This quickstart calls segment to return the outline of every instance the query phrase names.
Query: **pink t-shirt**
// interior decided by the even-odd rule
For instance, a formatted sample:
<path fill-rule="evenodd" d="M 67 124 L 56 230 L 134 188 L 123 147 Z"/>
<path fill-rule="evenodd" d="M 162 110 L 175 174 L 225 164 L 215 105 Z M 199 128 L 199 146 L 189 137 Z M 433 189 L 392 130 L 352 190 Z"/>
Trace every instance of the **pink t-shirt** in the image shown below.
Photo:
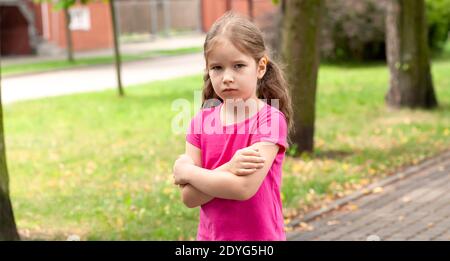
<path fill-rule="evenodd" d="M 214 169 L 229 161 L 237 150 L 261 141 L 267 141 L 278 145 L 280 149 L 268 173 L 257 192 L 252 198 L 242 201 L 216 198 L 201 206 L 200 215 L 200 222 L 198 228 L 197 240 L 212 240 L 216 241 L 233 240 L 237 241 L 252 240 L 261 240 L 265 241 L 274 240 L 286 240 L 282 210 L 282 205 L 280 193 L 282 170 L 282 164 L 288 144 L 286 140 L 287 136 L 287 125 L 285 117 L 279 110 L 267 104 L 254 115 L 244 121 L 230 125 L 222 126 L 220 119 L 221 104 L 217 107 L 202 109 L 192 120 L 186 137 L 187 141 L 201 150 L 202 167 L 208 169 Z"/>

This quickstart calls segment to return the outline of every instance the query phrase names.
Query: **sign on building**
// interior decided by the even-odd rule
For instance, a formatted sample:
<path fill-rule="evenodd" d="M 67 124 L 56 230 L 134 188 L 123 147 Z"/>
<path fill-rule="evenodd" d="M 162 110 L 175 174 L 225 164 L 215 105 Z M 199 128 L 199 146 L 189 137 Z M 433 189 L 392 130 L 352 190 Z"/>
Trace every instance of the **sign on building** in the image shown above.
<path fill-rule="evenodd" d="M 70 19 L 71 19 L 69 27 L 71 31 L 80 30 L 86 31 L 90 30 L 91 26 L 90 15 L 89 8 L 85 7 L 74 7 L 69 9 Z"/>

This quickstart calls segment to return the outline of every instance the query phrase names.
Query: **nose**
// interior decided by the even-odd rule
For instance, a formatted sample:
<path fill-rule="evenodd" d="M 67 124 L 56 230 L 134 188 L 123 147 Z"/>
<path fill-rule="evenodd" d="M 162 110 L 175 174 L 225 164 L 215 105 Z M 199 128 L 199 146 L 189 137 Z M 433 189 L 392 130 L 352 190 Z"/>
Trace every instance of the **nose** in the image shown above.
<path fill-rule="evenodd" d="M 223 76 L 223 80 L 221 81 L 225 84 L 233 83 L 234 79 L 233 78 L 232 72 L 229 70 L 225 70 Z"/>

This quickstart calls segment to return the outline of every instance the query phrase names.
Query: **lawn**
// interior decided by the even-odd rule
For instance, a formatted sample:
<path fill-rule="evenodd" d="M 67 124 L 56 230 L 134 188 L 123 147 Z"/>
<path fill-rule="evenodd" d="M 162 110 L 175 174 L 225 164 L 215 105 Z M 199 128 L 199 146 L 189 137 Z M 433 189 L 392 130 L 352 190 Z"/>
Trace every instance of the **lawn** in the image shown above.
<path fill-rule="evenodd" d="M 181 204 L 179 192 L 172 184 L 171 171 L 173 161 L 184 149 L 184 135 L 171 133 L 171 120 L 178 112 L 171 109 L 172 102 L 179 98 L 193 99 L 193 91 L 201 89 L 202 75 L 192 76 L 129 87 L 125 98 L 118 98 L 114 89 L 106 91 L 19 102 L 5 106 L 5 132 L 12 199 L 18 226 L 25 239 L 64 239 L 71 234 L 80 235 L 83 240 L 165 240 L 194 239 L 198 220 L 198 209 L 188 209 Z M 434 111 L 414 110 L 391 110 L 385 107 L 384 98 L 388 85 L 388 70 L 384 65 L 356 66 L 323 65 L 320 69 L 317 102 L 316 153 L 298 158 L 287 157 L 284 164 L 282 196 L 287 221 L 297 212 L 315 207 L 334 198 L 343 196 L 406 165 L 415 164 L 450 147 L 450 58 L 436 60 L 432 67 L 435 85 L 440 107 Z"/>

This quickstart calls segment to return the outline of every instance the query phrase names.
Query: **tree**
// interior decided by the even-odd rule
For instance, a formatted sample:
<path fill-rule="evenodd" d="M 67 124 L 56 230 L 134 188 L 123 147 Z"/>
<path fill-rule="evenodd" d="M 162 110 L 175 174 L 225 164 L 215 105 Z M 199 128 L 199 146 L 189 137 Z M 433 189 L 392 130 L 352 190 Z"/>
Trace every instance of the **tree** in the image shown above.
<path fill-rule="evenodd" d="M 20 240 L 15 221 L 11 201 L 9 195 L 9 179 L 6 159 L 5 144 L 3 124 L 3 116 L 1 94 L 1 62 L 0 64 L 0 241 L 7 240 Z M 1 16 L 0 18 L 0 24 L 1 22 Z"/>
<path fill-rule="evenodd" d="M 14 217 L 13 210 L 11 202 L 9 195 L 9 179 L 7 167 L 5 147 L 4 133 L 3 128 L 3 116 L 1 98 L 1 89 L 0 91 L 0 241 L 5 240 L 19 240 L 20 238 L 17 229 Z"/>
<path fill-rule="evenodd" d="M 73 51 L 73 43 L 72 36 L 70 28 L 70 19 L 71 21 L 70 15 L 68 9 L 68 7 L 63 7 L 66 24 L 65 22 L 65 28 L 67 43 L 67 58 L 69 62 L 74 62 Z"/>
<path fill-rule="evenodd" d="M 435 95 L 430 68 L 429 53 L 427 42 L 427 27 L 424 0 L 391 0 L 387 2 L 386 31 L 387 57 L 390 73 L 390 88 L 385 97 L 387 105 L 393 107 L 408 107 L 413 108 L 417 107 L 428 108 L 436 107 L 438 103 Z"/>
<path fill-rule="evenodd" d="M 121 60 L 118 36 L 116 19 L 116 15 L 114 5 L 114 0 L 109 0 L 109 4 L 111 16 L 112 22 L 111 20 L 113 31 L 114 51 L 115 56 L 116 76 L 117 76 L 118 88 L 119 96 L 124 96 L 124 92 L 121 79 Z"/>
<path fill-rule="evenodd" d="M 73 44 L 71 31 L 69 26 L 70 24 L 70 19 L 69 10 L 68 12 L 69 7 L 76 3 L 76 0 L 60 0 L 57 2 L 52 1 L 48 0 L 34 0 L 36 3 L 51 2 L 56 10 L 63 10 L 65 22 L 65 32 L 67 44 L 66 54 L 67 56 L 67 60 L 72 63 L 74 62 L 73 48 Z M 86 2 L 85 0 L 81 0 L 82 3 Z"/>
<path fill-rule="evenodd" d="M 232 0 L 226 0 L 226 10 L 229 11 L 232 9 Z"/>
<path fill-rule="evenodd" d="M 254 4 L 253 0 L 247 0 L 248 10 L 248 14 L 251 21 L 254 21 Z"/>
<path fill-rule="evenodd" d="M 318 67 L 320 62 L 319 49 L 319 43 L 321 23 L 321 13 L 323 8 L 323 4 L 322 0 L 290 0 L 282 3 L 282 9 L 284 9 L 283 24 L 282 56 L 286 66 L 286 76 L 291 89 L 294 114 L 294 132 L 291 136 L 291 140 L 300 153 L 305 151 L 312 152 L 314 148 L 315 101 L 317 85 Z"/>
<path fill-rule="evenodd" d="M 108 0 L 111 14 L 111 21 L 113 32 L 114 55 L 115 59 L 116 74 L 118 86 L 118 91 L 120 97 L 124 96 L 124 92 L 122 83 L 121 78 L 121 60 L 117 29 L 116 16 L 114 5 L 114 0 Z M 57 8 L 63 9 L 66 17 L 66 35 L 68 43 L 68 59 L 70 62 L 73 58 L 72 49 L 72 39 L 69 27 L 70 21 L 70 17 L 68 13 L 68 9 L 72 6 L 79 2 L 82 4 L 87 4 L 95 0 L 59 0 L 56 4 Z M 51 1 L 49 0 L 36 0 L 42 2 L 47 1 Z"/>
<path fill-rule="evenodd" d="M 67 59 L 70 63 L 74 62 L 73 47 L 72 32 L 71 34 L 70 26 L 71 18 L 69 12 L 69 8 L 76 3 L 76 0 L 61 0 L 55 3 L 54 4 L 54 8 L 57 10 L 63 10 L 65 22 L 64 27 L 65 25 L 65 33 L 66 37 L 67 47 L 66 51 Z M 35 0 L 40 3 L 43 2 L 47 2 L 50 0 Z"/>

